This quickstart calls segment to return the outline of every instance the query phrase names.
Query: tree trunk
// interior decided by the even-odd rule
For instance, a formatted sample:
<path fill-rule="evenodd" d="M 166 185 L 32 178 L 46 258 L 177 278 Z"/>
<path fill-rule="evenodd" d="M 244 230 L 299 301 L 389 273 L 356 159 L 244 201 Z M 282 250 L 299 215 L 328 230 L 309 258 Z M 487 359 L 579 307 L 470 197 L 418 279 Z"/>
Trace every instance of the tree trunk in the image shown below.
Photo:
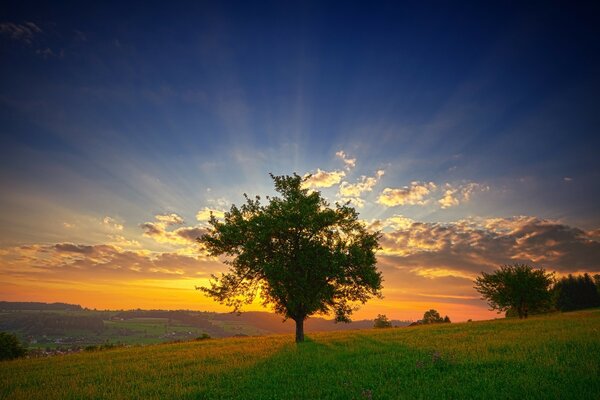
<path fill-rule="evenodd" d="M 304 341 L 304 318 L 297 318 L 299 319 L 295 320 L 296 324 L 296 332 L 295 343 L 299 343 Z"/>

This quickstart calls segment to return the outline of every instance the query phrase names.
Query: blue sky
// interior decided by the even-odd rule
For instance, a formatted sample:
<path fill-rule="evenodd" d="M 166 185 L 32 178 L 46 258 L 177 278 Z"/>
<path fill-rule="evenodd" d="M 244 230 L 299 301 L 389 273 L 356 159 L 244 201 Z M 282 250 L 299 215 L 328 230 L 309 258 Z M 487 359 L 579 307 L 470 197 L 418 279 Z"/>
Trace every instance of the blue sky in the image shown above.
<path fill-rule="evenodd" d="M 185 4 L 150 2 L 125 5 L 115 2 L 92 4 L 9 2 L 0 6 L 0 113 L 2 145 L 0 149 L 0 244 L 7 253 L 28 245 L 49 246 L 64 243 L 90 246 L 109 245 L 126 252 L 151 252 L 153 263 L 159 255 L 181 252 L 181 243 L 157 240 L 141 226 L 158 221 L 155 216 L 177 214 L 183 221 L 162 226 L 167 230 L 202 227 L 196 213 L 207 208 L 219 211 L 243 200 L 242 194 L 268 194 L 273 189 L 268 174 L 321 173 L 323 181 L 314 185 L 333 202 L 351 199 L 367 223 L 382 222 L 388 233 L 401 228 L 389 221 L 400 216 L 414 222 L 460 226 L 461 221 L 476 221 L 481 227 L 498 218 L 523 225 L 526 221 L 578 230 L 577 238 L 598 254 L 600 177 L 599 144 L 600 43 L 598 6 L 550 2 L 502 4 L 300 2 L 192 2 Z M 505 260 L 527 259 L 558 271 L 599 271 L 598 263 L 570 262 L 578 268 L 515 251 Z M 14 298 L 28 297 L 15 276 Z M 490 256 L 481 265 L 484 270 L 500 260 Z M 455 267 L 435 264 L 446 273 Z M 429 269 L 425 258 L 416 268 Z M 390 268 L 403 269 L 398 260 Z M 127 249 L 126 241 L 140 245 Z"/>

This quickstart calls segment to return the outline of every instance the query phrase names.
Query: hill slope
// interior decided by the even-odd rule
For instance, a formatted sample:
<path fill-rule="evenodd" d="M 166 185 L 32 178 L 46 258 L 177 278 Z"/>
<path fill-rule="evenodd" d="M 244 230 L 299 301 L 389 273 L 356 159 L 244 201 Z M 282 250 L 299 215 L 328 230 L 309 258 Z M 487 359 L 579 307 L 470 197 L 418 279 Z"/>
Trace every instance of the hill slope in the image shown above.
<path fill-rule="evenodd" d="M 236 338 L 120 349 L 40 359 L 19 360 L 0 363 L 0 397 L 13 399 L 124 398 L 156 399 L 160 398 L 321 399 L 472 398 L 578 398 L 597 398 L 600 390 L 600 309 L 585 311 L 531 318 L 527 320 L 504 320 L 380 330 L 366 330 L 309 334 L 310 342 L 296 346 L 291 335 L 278 335 L 256 338 Z"/>

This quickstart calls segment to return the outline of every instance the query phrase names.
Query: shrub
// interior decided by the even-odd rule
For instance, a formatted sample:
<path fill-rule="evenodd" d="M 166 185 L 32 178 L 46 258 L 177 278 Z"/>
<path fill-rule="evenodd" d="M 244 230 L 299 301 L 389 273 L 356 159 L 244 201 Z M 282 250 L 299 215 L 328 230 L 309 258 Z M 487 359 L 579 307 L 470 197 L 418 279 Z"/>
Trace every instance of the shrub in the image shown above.
<path fill-rule="evenodd" d="M 391 328 L 392 326 L 390 319 L 389 321 L 386 315 L 381 314 L 380 313 L 374 321 L 374 328 Z"/>
<path fill-rule="evenodd" d="M 22 357 L 26 355 L 27 351 L 21 344 L 16 336 L 13 334 L 5 332 L 0 332 L 0 360 L 8 360 L 17 358 Z"/>
<path fill-rule="evenodd" d="M 211 339 L 211 336 L 206 333 L 202 333 L 202 334 L 195 339 L 195 340 L 200 341 L 204 340 Z"/>

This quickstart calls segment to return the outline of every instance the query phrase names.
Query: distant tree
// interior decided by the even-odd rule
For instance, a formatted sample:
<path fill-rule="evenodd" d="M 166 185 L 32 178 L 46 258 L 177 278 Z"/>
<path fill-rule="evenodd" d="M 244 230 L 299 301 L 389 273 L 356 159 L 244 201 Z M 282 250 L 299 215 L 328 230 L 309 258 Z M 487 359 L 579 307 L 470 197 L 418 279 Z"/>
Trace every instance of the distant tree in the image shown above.
<path fill-rule="evenodd" d="M 0 332 L 0 360 L 8 360 L 17 358 L 25 356 L 27 350 L 22 346 L 17 337 L 13 334 L 5 332 Z"/>
<path fill-rule="evenodd" d="M 392 324 L 390 320 L 389 321 L 386 315 L 378 314 L 374 321 L 374 328 L 391 328 Z"/>
<path fill-rule="evenodd" d="M 377 270 L 375 252 L 378 248 L 379 232 L 369 232 L 363 223 L 358 220 L 358 213 L 346 204 L 331 208 L 318 191 L 310 191 L 304 185 L 306 179 L 295 174 L 291 176 L 272 176 L 276 190 L 282 197 L 267 198 L 269 203 L 263 206 L 258 196 L 253 200 L 245 196 L 247 202 L 240 207 L 233 205 L 222 223 L 211 215 L 209 232 L 198 239 L 212 256 L 228 256 L 226 263 L 230 266 L 228 273 L 213 277 L 209 287 L 198 288 L 221 303 L 232 307 L 238 312 L 242 305 L 251 303 L 259 293 L 264 306 L 272 305 L 276 312 L 296 322 L 296 342 L 304 341 L 304 320 L 315 313 L 334 312 L 336 321 L 348 323 L 356 302 L 364 303 L 373 296 L 381 296 L 381 273 Z"/>
<path fill-rule="evenodd" d="M 446 315 L 443 320 L 444 323 L 451 323 L 451 321 L 447 315 Z"/>
<path fill-rule="evenodd" d="M 548 273 L 543 269 L 535 269 L 525 264 L 514 264 L 512 265 L 504 265 L 492 273 L 481 272 L 483 274 L 475 279 L 475 288 L 488 302 L 491 308 L 501 312 L 513 309 L 520 318 L 526 318 L 529 314 L 549 307 L 551 300 L 550 288 L 553 282 L 553 273 Z"/>
<path fill-rule="evenodd" d="M 596 285 L 590 275 L 586 273 L 585 275 L 574 276 L 570 274 L 566 277 L 564 277 L 557 281 L 553 289 L 556 308 L 562 311 L 568 311 L 588 308 L 600 306 L 600 294 Z"/>
<path fill-rule="evenodd" d="M 440 323 L 445 322 L 444 320 L 439 313 L 439 312 L 433 309 L 429 309 L 431 310 L 425 312 L 423 316 L 422 322 L 423 324 L 427 324 Z M 448 318 L 447 315 L 446 318 Z"/>

